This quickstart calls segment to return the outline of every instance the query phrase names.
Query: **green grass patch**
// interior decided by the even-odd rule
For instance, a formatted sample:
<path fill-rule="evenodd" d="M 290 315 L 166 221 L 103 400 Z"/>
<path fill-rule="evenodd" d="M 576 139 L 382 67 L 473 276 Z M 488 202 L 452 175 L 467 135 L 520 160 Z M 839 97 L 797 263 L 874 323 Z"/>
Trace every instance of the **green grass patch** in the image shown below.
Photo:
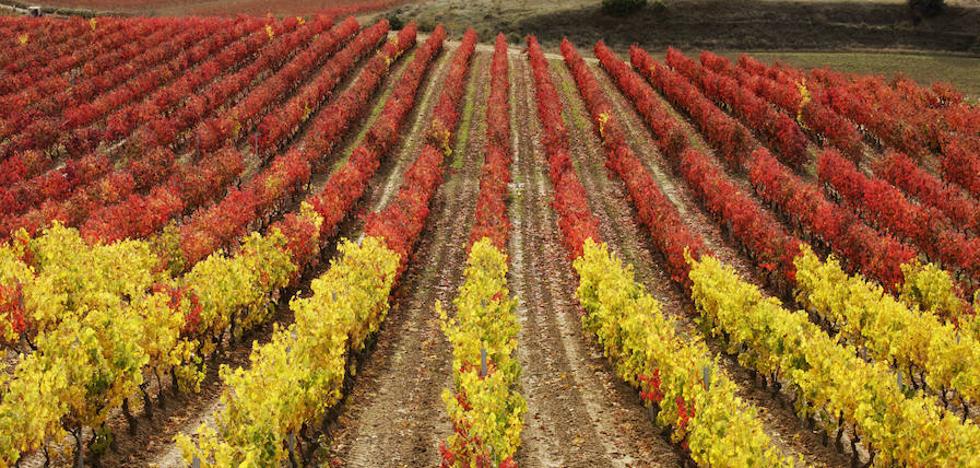
<path fill-rule="evenodd" d="M 459 133 L 457 139 L 456 146 L 453 152 L 453 159 L 450 165 L 454 169 L 461 169 L 463 164 L 463 159 L 466 152 L 470 134 L 473 130 L 472 125 L 473 116 L 475 112 L 476 104 L 476 84 L 477 80 L 475 76 L 476 68 L 470 76 L 464 101 L 463 115 L 459 127 L 466 130 Z"/>
<path fill-rule="evenodd" d="M 590 135 L 594 130 L 591 120 L 586 118 L 588 111 L 584 106 L 584 102 L 576 100 L 580 98 L 577 87 L 573 83 L 570 73 L 562 73 L 568 71 L 563 69 L 564 62 L 557 60 L 550 60 L 549 64 L 554 67 L 559 79 L 559 87 L 561 92 L 565 97 L 568 105 L 563 105 L 562 112 L 562 118 L 566 123 L 570 122 L 573 128 L 577 131 Z M 571 163 L 577 174 L 584 173 L 576 158 L 571 158 Z M 582 107 L 575 106 L 577 101 Z"/>
<path fill-rule="evenodd" d="M 393 91 L 401 76 L 414 57 L 416 51 L 413 49 L 410 53 L 400 60 L 397 76 L 393 78 L 388 86 L 384 86 L 381 94 L 373 106 L 367 118 L 352 143 L 345 149 L 341 158 L 332 167 L 331 172 L 336 171 L 348 161 L 353 152 L 361 143 L 366 134 L 370 129 L 378 118 Z"/>
<path fill-rule="evenodd" d="M 559 87 L 569 102 L 574 102 L 574 99 L 579 96 L 577 89 L 570 79 L 563 74 L 564 61 L 556 60 L 550 60 L 549 65 L 554 68 L 559 77 Z M 584 109 L 580 112 L 574 112 L 567 106 L 563 106 L 563 116 L 566 121 L 571 120 L 573 125 L 579 130 L 592 131 L 591 123 L 582 115 L 588 111 Z"/>

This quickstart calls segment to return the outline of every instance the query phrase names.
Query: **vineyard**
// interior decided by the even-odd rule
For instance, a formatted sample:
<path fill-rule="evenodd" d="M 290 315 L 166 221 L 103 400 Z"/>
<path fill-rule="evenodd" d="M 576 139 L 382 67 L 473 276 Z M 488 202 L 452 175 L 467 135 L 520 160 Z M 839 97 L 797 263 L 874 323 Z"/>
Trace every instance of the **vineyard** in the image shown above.
<path fill-rule="evenodd" d="M 980 466 L 980 109 L 951 85 L 799 67 L 740 57 L 571 43 L 546 52 L 533 34 L 511 44 L 506 37 L 355 18 L 342 8 L 309 16 L 31 18 L 0 15 L 0 224 L 0 466 L 716 466 Z"/>

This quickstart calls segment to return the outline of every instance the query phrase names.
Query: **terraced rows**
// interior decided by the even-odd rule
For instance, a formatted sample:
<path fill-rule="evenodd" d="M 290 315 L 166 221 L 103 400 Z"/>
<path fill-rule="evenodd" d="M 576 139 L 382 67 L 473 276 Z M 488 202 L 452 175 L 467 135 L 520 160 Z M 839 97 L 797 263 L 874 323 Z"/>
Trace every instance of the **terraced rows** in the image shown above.
<path fill-rule="evenodd" d="M 769 65 L 744 56 L 735 63 L 706 51 L 696 61 L 671 48 L 662 61 L 635 47 L 626 62 L 600 41 L 587 59 L 569 42 L 547 55 L 530 36 L 525 48 L 440 27 L 422 36 L 414 23 L 394 32 L 387 23 L 319 16 L 309 18 L 0 20 L 4 82 L 0 87 L 0 340 L 6 363 L 0 396 L 0 465 L 100 463 L 105 466 L 275 464 L 499 466 L 808 465 L 974 465 L 980 462 L 976 402 L 980 395 L 980 322 L 975 321 L 980 256 L 970 175 L 960 169 L 977 163 L 976 109 L 946 87 Z M 876 121 L 873 114 L 887 105 L 897 110 Z"/>

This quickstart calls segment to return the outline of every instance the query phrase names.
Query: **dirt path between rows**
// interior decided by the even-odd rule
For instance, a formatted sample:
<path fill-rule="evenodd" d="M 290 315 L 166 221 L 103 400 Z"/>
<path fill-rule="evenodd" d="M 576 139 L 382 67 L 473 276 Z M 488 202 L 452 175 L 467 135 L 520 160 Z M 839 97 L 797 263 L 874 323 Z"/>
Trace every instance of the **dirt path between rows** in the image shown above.
<path fill-rule="evenodd" d="M 600 68 L 595 66 L 593 71 L 612 103 L 617 115 L 625 128 L 629 144 L 653 174 L 661 189 L 680 211 L 690 229 L 700 235 L 722 261 L 735 267 L 743 277 L 757 284 L 763 283 L 749 260 L 734 247 L 734 243 L 723 234 L 719 227 L 700 207 L 684 182 L 670 175 L 670 167 L 658 150 L 651 134 L 638 114 Z M 842 466 L 848 464 L 848 459 L 821 444 L 819 434 L 807 429 L 788 406 L 784 406 L 781 400 L 753 379 L 747 370 L 738 365 L 735 359 L 723 353 L 724 348 L 718 340 L 707 337 L 706 342 L 712 352 L 723 355 L 721 363 L 726 372 L 738 386 L 739 396 L 759 409 L 758 416 L 775 445 L 787 455 L 802 458 L 807 465 L 826 466 Z M 628 241 L 640 239 L 643 249 L 624 249 L 627 257 L 640 251 L 640 257 L 634 262 L 638 275 L 652 293 L 665 304 L 664 311 L 675 315 L 684 325 L 684 332 L 690 335 L 701 335 L 692 320 L 697 314 L 690 300 L 671 283 L 663 268 L 662 258 L 650 241 L 645 229 L 635 223 L 624 188 L 618 179 L 613 183 L 606 176 L 594 177 L 604 186 L 596 189 L 587 186 L 588 191 L 593 194 L 611 190 L 613 194 L 606 199 L 614 201 L 624 218 L 618 224 L 629 229 L 623 238 Z M 649 267 L 655 276 L 643 278 L 643 273 Z M 593 169 L 601 174 L 606 171 L 598 164 Z M 599 145 L 596 139 L 591 145 Z M 594 131 L 589 136 L 594 139 Z"/>
<path fill-rule="evenodd" d="M 223 386 L 217 375 L 217 367 L 221 364 L 232 366 L 247 366 L 251 348 L 250 339 L 234 345 L 227 355 L 209 367 L 209 373 L 199 394 L 182 395 L 168 400 L 165 408 L 155 409 L 155 418 L 151 420 L 141 418 L 137 433 L 131 437 L 120 432 L 117 452 L 111 452 L 102 460 L 105 466 L 183 466 L 179 450 L 173 442 L 173 437 L 179 432 L 192 433 L 203 423 L 213 424 L 215 415 L 221 408 L 220 396 Z M 291 290 L 280 302 L 280 309 L 275 321 L 281 323 L 292 323 L 292 315 L 288 308 L 288 298 L 293 295 Z M 271 322 L 253 334 L 252 338 L 263 344 L 271 335 Z M 302 290 L 307 290 L 310 281 L 326 268 L 326 262 L 320 264 L 320 271 L 310 272 L 306 275 Z M 311 190 L 317 190 L 325 180 L 320 174 L 314 174 Z M 349 130 L 348 134 L 352 134 L 369 123 L 364 118 Z M 340 88 L 348 86 L 358 74 L 359 70 L 346 77 Z M 399 63 L 393 73 L 398 73 L 405 67 L 405 63 Z M 387 173 L 380 179 L 396 177 L 396 173 Z M 330 158 L 336 158 L 343 148 L 334 151 Z M 390 76 L 385 80 L 385 85 L 392 85 Z M 361 69 L 365 61 L 360 61 L 356 66 Z M 295 208 L 299 200 L 289 206 Z M 332 251 L 332 246 L 328 246 L 328 251 Z"/>
<path fill-rule="evenodd" d="M 446 181 L 437 192 L 430 208 L 432 218 L 422 236 L 406 279 L 394 294 L 395 302 L 378 336 L 375 348 L 369 353 L 331 433 L 333 440 L 329 458 L 336 466 L 434 466 L 439 464 L 439 443 L 449 435 L 451 430 L 441 397 L 442 390 L 451 386 L 451 350 L 440 329 L 434 305 L 437 300 L 449 306 L 462 279 L 466 256 L 466 243 L 474 214 L 485 137 L 482 131 L 483 111 L 487 97 L 489 54 L 479 53 L 473 56 L 467 99 L 475 104 L 474 118 L 460 127 L 457 135 L 468 135 L 466 148 L 457 145 L 453 152 L 461 155 L 459 169 L 447 168 Z M 406 164 L 418 155 L 417 145 L 408 145 L 412 150 L 405 153 Z M 427 125 L 413 125 L 413 134 L 421 136 Z M 431 120 L 426 118 L 415 121 L 423 124 Z"/>
<path fill-rule="evenodd" d="M 521 393 L 527 400 L 528 412 L 517 461 L 522 466 L 677 466 L 681 461 L 673 447 L 655 431 L 637 395 L 618 379 L 596 346 L 584 336 L 580 321 L 581 310 L 574 298 L 576 283 L 570 264 L 560 240 L 554 211 L 551 206 L 553 194 L 547 174 L 546 156 L 540 143 L 541 130 L 535 109 L 531 72 L 525 56 L 512 58 L 514 71 L 512 99 L 516 137 L 514 184 L 511 202 L 511 216 L 514 226 L 511 244 L 513 255 L 510 284 L 520 300 L 518 312 L 522 327 L 519 339 L 518 356 L 522 366 Z"/>

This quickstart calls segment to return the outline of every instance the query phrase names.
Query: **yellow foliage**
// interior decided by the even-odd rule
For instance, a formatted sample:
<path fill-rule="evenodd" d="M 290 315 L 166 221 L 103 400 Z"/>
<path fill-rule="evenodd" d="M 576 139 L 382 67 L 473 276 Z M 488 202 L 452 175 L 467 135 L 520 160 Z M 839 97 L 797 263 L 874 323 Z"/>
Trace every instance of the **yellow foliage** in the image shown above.
<path fill-rule="evenodd" d="M 803 126 L 803 113 L 806 106 L 810 103 L 812 98 L 806 84 L 805 78 L 796 84 L 798 91 L 800 95 L 800 101 L 798 106 L 796 119 L 799 124 Z"/>
<path fill-rule="evenodd" d="M 16 284 L 22 289 L 25 314 L 29 319 L 35 351 L 21 356 L 12 371 L 0 378 L 4 390 L 0 404 L 0 466 L 16 463 L 22 454 L 65 439 L 67 429 L 97 428 L 128 399 L 137 395 L 146 374 L 174 372 L 182 389 L 198 389 L 203 376 L 202 357 L 211 352 L 234 318 L 243 331 L 266 319 L 271 305 L 297 267 L 291 263 L 283 234 L 276 231 L 264 237 L 254 233 L 245 238 L 237 256 L 212 255 L 179 281 L 170 278 L 167 269 L 161 269 L 150 243 L 131 240 L 88 246 L 76 231 L 56 223 L 33 239 L 17 232 L 12 243 L 0 246 L 0 286 Z M 198 301 L 202 307 L 198 332 L 184 332 L 185 321 Z M 176 305 L 169 290 L 185 292 Z M 3 333 L 10 340 L 9 327 Z"/>
<path fill-rule="evenodd" d="M 456 317 L 450 319 L 440 303 L 436 302 L 436 311 L 441 318 L 443 331 L 452 345 L 455 394 L 448 389 L 443 391 L 443 399 L 454 427 L 465 428 L 468 438 L 457 432 L 450 436 L 446 443 L 449 450 L 458 456 L 457 465 L 482 455 L 497 465 L 515 454 L 519 445 L 524 415 L 527 409 L 525 399 L 517 392 L 520 364 L 513 356 L 517 346 L 517 336 L 520 328 L 515 311 L 518 302 L 511 297 L 506 283 L 507 263 L 506 255 L 495 248 L 486 237 L 472 245 L 467 262 L 464 282 L 455 301 Z M 483 375 L 482 364 L 484 352 L 486 356 L 487 373 Z M 460 403 L 460 397 L 469 405 L 469 410 Z"/>
<path fill-rule="evenodd" d="M 600 113 L 598 117 L 599 132 L 601 137 L 605 136 L 604 134 L 605 126 L 608 121 L 610 117 L 607 113 Z"/>
<path fill-rule="evenodd" d="M 809 247 L 804 247 L 803 253 L 794 260 L 797 270 L 798 298 L 802 304 L 838 327 L 842 336 L 857 346 L 865 348 L 874 359 L 883 363 L 895 363 L 905 382 L 910 382 L 913 377 L 908 371 L 913 366 L 925 372 L 926 381 L 931 388 L 953 388 L 970 403 L 980 402 L 980 344 L 971 336 L 958 334 L 952 324 L 945 324 L 935 315 L 910 308 L 887 293 L 877 284 L 865 280 L 860 276 L 848 276 L 834 257 L 822 263 Z M 906 288 L 912 296 L 932 297 L 921 288 L 925 283 L 916 280 L 911 284 L 907 281 Z M 918 278 L 935 278 L 927 268 Z"/>
<path fill-rule="evenodd" d="M 902 266 L 904 281 L 899 299 L 911 308 L 918 308 L 923 311 L 937 316 L 949 322 L 957 323 L 962 319 L 964 314 L 969 314 L 969 305 L 957 296 L 952 278 L 948 272 L 932 263 L 922 265 L 917 260 Z"/>
<path fill-rule="evenodd" d="M 254 344 L 249 369 L 222 367 L 220 373 L 226 387 L 221 397 L 225 405 L 217 420 L 217 430 L 204 426 L 199 429 L 195 440 L 183 433 L 176 437 L 186 462 L 198 459 L 202 466 L 275 466 L 288 459 L 288 439 L 298 436 L 303 426 L 317 421 L 340 400 L 348 352 L 362 349 L 366 338 L 378 328 L 388 312 L 388 300 L 398 263 L 398 255 L 386 248 L 382 240 L 368 236 L 360 246 L 343 240 L 338 248 L 340 254 L 327 271 L 312 283 L 312 296 L 305 298 L 295 297 L 289 302 L 297 321 L 286 328 L 276 327 L 270 342 L 263 345 Z"/>
<path fill-rule="evenodd" d="M 827 432 L 836 432 L 839 416 L 849 428 L 855 428 L 863 444 L 873 447 L 876 454 L 875 463 L 884 466 L 979 466 L 980 458 L 976 441 L 980 439 L 980 429 L 972 422 L 961 423 L 957 417 L 945 413 L 931 396 L 916 394 L 899 383 L 886 364 L 867 362 L 858 357 L 854 349 L 840 344 L 828 336 L 801 311 L 789 312 L 776 299 L 764 296 L 757 287 L 740 279 L 735 271 L 709 256 L 703 256 L 700 261 L 691 261 L 692 296 L 705 323 L 715 335 L 727 337 L 730 350 L 739 352 L 739 362 L 766 375 L 776 376 L 788 385 L 797 396 L 796 411 L 802 417 L 817 415 Z"/>
<path fill-rule="evenodd" d="M 661 312 L 662 306 L 634 280 L 632 268 L 610 253 L 605 243 L 597 245 L 589 238 L 584 245 L 583 255 L 573 262 L 580 279 L 576 294 L 587 314 L 582 319 L 585 328 L 596 335 L 606 354 L 615 364 L 621 378 L 645 391 L 653 391 L 648 382 L 641 382 L 641 377 L 659 376 L 662 399 L 658 419 L 660 423 L 673 429 L 672 436 L 675 441 L 687 439 L 694 462 L 704 466 L 771 466 L 790 465 L 791 461 L 781 457 L 763 430 L 754 408 L 735 396 L 735 386 L 719 367 L 716 361 L 702 342 L 681 337 L 675 332 L 676 324 Z M 695 409 L 695 416 L 682 424 L 677 404 L 678 398 Z M 706 373 L 709 380 L 707 387 L 704 381 Z"/>

